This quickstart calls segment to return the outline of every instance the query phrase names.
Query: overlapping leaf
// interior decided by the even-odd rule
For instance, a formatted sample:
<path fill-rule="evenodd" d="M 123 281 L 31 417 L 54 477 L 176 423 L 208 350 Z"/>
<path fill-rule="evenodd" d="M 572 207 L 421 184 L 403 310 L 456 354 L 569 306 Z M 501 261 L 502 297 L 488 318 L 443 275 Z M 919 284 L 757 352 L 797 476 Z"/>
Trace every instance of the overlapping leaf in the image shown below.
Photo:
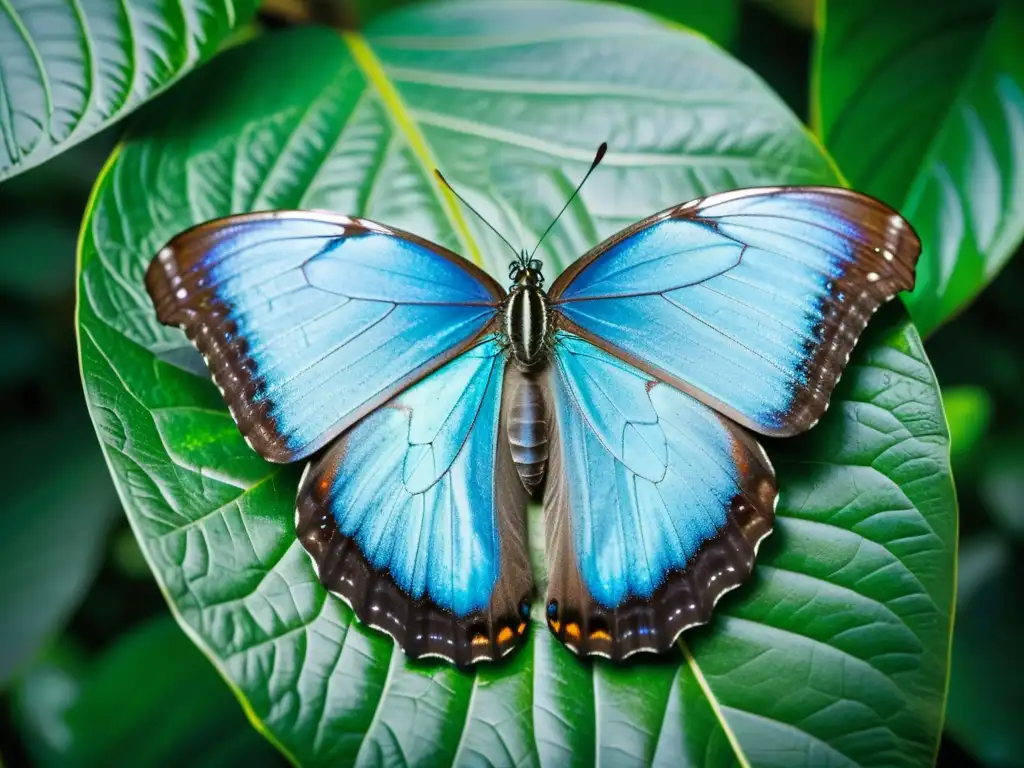
<path fill-rule="evenodd" d="M 181 334 L 157 324 L 141 283 L 145 266 L 166 238 L 194 222 L 231 212 L 274 207 L 327 208 L 384 220 L 453 247 L 502 277 L 508 257 L 503 245 L 432 182 L 434 164 L 515 243 L 532 244 L 605 139 L 610 154 L 542 250 L 553 273 L 600 238 L 651 211 L 709 192 L 754 184 L 835 182 L 830 163 L 764 83 L 708 42 L 631 10 L 583 3 L 483 4 L 466 0 L 400 11 L 377 20 L 363 37 L 308 28 L 254 42 L 225 55 L 177 89 L 141 120 L 98 184 L 85 224 L 81 257 L 79 324 L 83 370 L 91 411 L 135 532 L 178 618 L 238 690 L 258 727 L 300 764 L 510 764 L 809 765 L 834 764 L 921 765 L 932 759 L 940 727 L 949 636 L 955 525 L 946 431 L 935 382 L 915 331 L 895 309 L 881 317 L 853 360 L 828 417 L 807 438 L 770 444 L 783 486 L 778 534 L 767 541 L 755 582 L 723 600 L 713 628 L 689 635 L 677 655 L 626 666 L 579 662 L 537 625 L 524 649 L 507 662 L 466 673 L 446 666 L 408 663 L 387 638 L 354 622 L 350 610 L 320 587 L 293 530 L 294 495 L 300 468 L 268 466 L 245 447 L 214 386 L 197 369 Z M 234 87 L 212 102 L 207 94 L 230 77 Z M 531 542 L 538 550 L 543 533 L 532 524 Z"/>
<path fill-rule="evenodd" d="M 814 111 L 821 136 L 851 184 L 900 208 L 916 227 L 925 246 L 916 289 L 908 299 L 911 314 L 926 334 L 961 308 L 992 279 L 1024 238 L 1024 59 L 1019 52 L 1024 33 L 1024 5 L 1015 0 L 956 0 L 923 6 L 914 0 L 826 0 L 822 6 L 821 30 L 815 65 Z"/>
<path fill-rule="evenodd" d="M 37 165 L 94 133 L 113 120 L 128 113 L 196 65 L 213 55 L 223 40 L 256 10 L 256 0 L 146 0 L 127 2 L 112 0 L 10 0 L 0 4 L 0 180 Z"/>

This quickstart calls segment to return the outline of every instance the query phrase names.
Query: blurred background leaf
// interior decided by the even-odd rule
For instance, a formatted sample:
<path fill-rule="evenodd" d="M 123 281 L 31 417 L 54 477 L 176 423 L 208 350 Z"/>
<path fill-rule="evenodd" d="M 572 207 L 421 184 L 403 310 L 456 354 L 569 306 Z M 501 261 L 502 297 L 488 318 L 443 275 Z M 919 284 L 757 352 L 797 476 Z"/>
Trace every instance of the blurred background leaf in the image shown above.
<path fill-rule="evenodd" d="M 1006 533 L 1024 543 L 1024 444 L 1021 440 L 1005 438 L 994 442 L 986 453 L 987 459 L 981 472 L 980 483 L 980 493 L 996 524 Z"/>
<path fill-rule="evenodd" d="M 1024 518 L 1024 408 L 1020 385 L 1024 377 L 1021 331 L 1024 309 L 1019 297 L 1024 283 L 1024 263 L 1017 257 L 969 309 L 930 338 L 928 348 L 947 397 L 947 411 L 953 443 L 953 459 L 961 510 L 961 556 L 959 566 L 958 612 L 955 627 L 947 718 L 947 739 L 939 763 L 954 768 L 963 765 L 984 765 L 999 768 L 1024 765 L 1019 724 L 1024 718 L 1024 703 L 1017 692 L 1024 691 L 1024 672 L 1018 660 L 1022 616 L 1018 597 L 1024 584 L 1021 522 Z"/>
<path fill-rule="evenodd" d="M 1001 537 L 989 534 L 965 540 L 961 549 L 958 608 L 947 715 L 947 727 L 954 737 L 975 756 L 989 766 L 1020 766 L 1024 760 L 1024 732 L 1021 715 L 1024 710 L 1024 689 L 1019 672 L 1021 639 L 1024 634 L 1024 602 L 1020 599 L 1024 586 L 1024 567 L 1020 549 Z"/>
<path fill-rule="evenodd" d="M 58 215 L 32 214 L 6 223 L 0 230 L 0 291 L 16 293 L 28 299 L 51 298 L 66 292 L 74 274 L 74 255 L 78 231 Z"/>
<path fill-rule="evenodd" d="M 39 164 L 124 116 L 216 52 L 221 42 L 239 25 L 246 23 L 256 9 L 257 0 L 229 0 L 211 5 L 203 0 L 140 3 L 90 2 L 81 4 L 71 0 L 10 0 L 0 5 L 0 158 L 0 181 Z"/>
<path fill-rule="evenodd" d="M 223 680 L 169 616 L 148 621 L 119 640 L 110 648 L 93 659 L 69 643 L 57 644 L 24 673 L 14 692 L 15 716 L 35 765 L 46 767 L 131 765 L 140 768 L 187 765 L 196 768 L 286 766 L 284 759 L 248 722 Z"/>
<path fill-rule="evenodd" d="M 950 433 L 951 454 L 954 470 L 958 470 L 971 461 L 989 427 L 992 414 L 992 398 L 983 387 L 964 385 L 964 386 L 944 388 L 942 398 Z"/>
<path fill-rule="evenodd" d="M 961 309 L 990 281 L 1016 249 L 1024 235 L 1024 56 L 1020 55 L 1024 31 L 1024 5 L 1018 0 L 946 0 L 924 6 L 917 0 L 824 0 L 821 9 L 819 42 L 815 59 L 812 113 L 820 135 L 853 187 L 877 196 L 901 210 L 921 235 L 924 250 L 917 274 L 917 289 L 905 300 L 925 336 Z"/>
<path fill-rule="evenodd" d="M 70 408 L 56 417 L 26 430 L 0 444 L 0 479 L 7 495 L 0 512 L 0 616 L 0 688 L 5 684 L 15 669 L 29 657 L 46 638 L 61 626 L 89 588 L 105 550 L 106 536 L 117 510 L 116 497 L 92 429 L 80 408 Z"/>
<path fill-rule="evenodd" d="M 28 662 L 45 642 L 66 626 L 94 581 L 105 557 L 109 530 L 119 519 L 120 506 L 104 475 L 108 474 L 101 450 L 97 450 L 94 430 L 82 412 L 82 393 L 71 330 L 74 299 L 73 275 L 78 216 L 92 182 L 115 138 L 106 132 L 78 146 L 57 161 L 0 186 L 0 476 L 7 495 L 0 511 L 0 678 L 0 689 Z"/>

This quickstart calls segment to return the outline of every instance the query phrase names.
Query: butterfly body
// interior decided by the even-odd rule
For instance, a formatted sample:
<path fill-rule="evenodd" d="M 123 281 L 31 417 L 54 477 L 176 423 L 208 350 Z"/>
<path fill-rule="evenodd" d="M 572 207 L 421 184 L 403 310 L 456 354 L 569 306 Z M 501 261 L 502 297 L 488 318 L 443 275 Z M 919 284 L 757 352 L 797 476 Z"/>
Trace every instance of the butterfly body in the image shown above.
<path fill-rule="evenodd" d="M 509 273 L 513 283 L 501 309 L 502 334 L 511 358 L 515 365 L 522 370 L 530 370 L 546 362 L 552 331 L 549 300 L 543 288 L 544 280 L 540 262 L 529 259 L 524 252 L 517 260 L 511 263 Z"/>
<path fill-rule="evenodd" d="M 534 586 L 528 551 L 525 510 L 531 495 L 543 502 L 547 589 L 542 617 L 557 638 L 575 653 L 621 659 L 641 651 L 667 651 L 684 629 L 707 622 L 717 601 L 751 574 L 759 544 L 771 532 L 778 490 L 771 462 L 753 435 L 786 436 L 806 431 L 820 418 L 859 334 L 877 307 L 911 286 L 921 244 L 907 223 L 887 205 L 849 190 L 824 187 L 765 187 L 717 194 L 662 211 L 614 235 L 572 263 L 545 292 L 541 263 L 522 252 L 510 266 L 508 292 L 482 270 L 438 245 L 379 223 L 337 214 L 285 211 L 241 215 L 202 224 L 175 237 L 151 264 L 145 280 L 161 323 L 181 326 L 203 354 L 243 435 L 262 456 L 279 463 L 311 459 L 297 492 L 296 529 L 322 584 L 348 602 L 361 620 L 387 632 L 413 657 L 434 656 L 465 664 L 502 657 L 526 637 Z"/>

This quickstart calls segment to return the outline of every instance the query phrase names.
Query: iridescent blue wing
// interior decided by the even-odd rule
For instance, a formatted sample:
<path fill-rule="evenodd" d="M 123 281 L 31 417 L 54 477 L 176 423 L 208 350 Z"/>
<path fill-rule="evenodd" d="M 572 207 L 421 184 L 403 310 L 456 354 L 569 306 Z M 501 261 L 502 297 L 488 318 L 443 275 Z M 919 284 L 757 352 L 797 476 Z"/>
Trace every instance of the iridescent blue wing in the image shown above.
<path fill-rule="evenodd" d="M 437 656 L 462 664 L 501 657 L 515 647 L 527 628 L 532 580 L 527 553 L 524 514 L 527 497 L 513 464 L 506 429 L 508 414 L 501 404 L 507 365 L 498 344 L 492 336 L 392 399 L 347 431 L 311 469 L 300 484 L 297 506 L 297 531 L 324 585 L 344 598 L 363 621 L 392 635 L 410 657 Z"/>
<path fill-rule="evenodd" d="M 548 374 L 555 428 L 551 432 L 548 478 L 544 496 L 549 583 L 546 608 L 549 627 L 573 652 L 621 659 L 640 651 L 666 651 L 685 628 L 707 622 L 718 599 L 750 575 L 759 542 L 771 531 L 777 492 L 773 470 L 763 450 L 745 431 L 694 398 L 607 353 L 580 337 L 559 331 L 554 340 L 552 365 Z"/>
<path fill-rule="evenodd" d="M 291 462 L 310 455 L 382 403 L 475 343 L 492 320 L 505 291 L 481 270 L 447 250 L 411 235 L 372 222 L 328 213 L 278 211 L 229 217 L 202 224 L 177 236 L 154 258 L 145 279 L 161 323 L 181 326 L 202 353 L 240 429 L 257 452 L 274 462 Z"/>
<path fill-rule="evenodd" d="M 877 308 L 900 291 L 912 289 L 920 242 L 908 223 L 887 205 L 850 190 L 824 187 L 752 188 L 710 196 L 659 213 L 610 238 L 574 263 L 553 285 L 550 293 L 561 327 L 594 341 L 658 379 L 673 384 L 752 430 L 775 437 L 797 434 L 813 426 L 827 408 L 829 397 L 864 326 Z"/>

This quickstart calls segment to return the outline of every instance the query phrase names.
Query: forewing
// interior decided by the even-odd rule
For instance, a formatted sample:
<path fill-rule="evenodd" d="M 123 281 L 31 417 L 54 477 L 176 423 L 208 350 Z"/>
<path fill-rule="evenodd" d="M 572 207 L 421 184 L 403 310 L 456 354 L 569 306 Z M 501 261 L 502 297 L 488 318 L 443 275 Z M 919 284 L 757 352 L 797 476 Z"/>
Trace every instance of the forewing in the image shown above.
<path fill-rule="evenodd" d="M 761 447 L 743 430 L 692 397 L 647 375 L 581 338 L 560 332 L 556 337 L 549 378 L 554 417 L 548 479 L 544 497 L 549 581 L 546 608 L 549 627 L 568 647 L 579 654 L 624 658 L 638 651 L 666 651 L 685 628 L 707 622 L 718 599 L 750 575 L 759 543 L 771 530 L 777 491 L 773 470 Z"/>
<path fill-rule="evenodd" d="M 895 294 L 912 288 L 921 244 L 909 224 L 892 209 L 874 199 L 849 190 L 825 187 L 777 187 L 740 190 L 711 196 L 662 212 L 616 235 L 575 262 L 551 287 L 561 326 L 590 339 L 661 380 L 668 381 L 749 428 L 771 436 L 788 436 L 807 430 L 821 417 L 854 345 L 871 315 Z"/>
<path fill-rule="evenodd" d="M 297 534 L 313 560 L 321 582 L 348 602 L 361 620 L 392 635 L 410 657 L 437 656 L 464 664 L 500 657 L 516 647 L 528 625 L 532 580 L 526 546 L 525 517 L 526 493 L 513 465 L 506 429 L 508 414 L 501 402 L 507 365 L 493 337 L 461 355 L 370 414 L 342 436 L 306 474 L 300 486 L 297 505 Z"/>
<path fill-rule="evenodd" d="M 296 461 L 313 453 L 374 408 L 473 344 L 492 320 L 504 292 L 488 275 L 449 251 L 414 236 L 364 220 L 325 213 L 278 211 L 234 216 L 202 224 L 175 237 L 155 258 L 146 275 L 146 284 L 161 323 L 181 326 L 203 354 L 239 428 L 256 451 L 273 462 Z"/>

